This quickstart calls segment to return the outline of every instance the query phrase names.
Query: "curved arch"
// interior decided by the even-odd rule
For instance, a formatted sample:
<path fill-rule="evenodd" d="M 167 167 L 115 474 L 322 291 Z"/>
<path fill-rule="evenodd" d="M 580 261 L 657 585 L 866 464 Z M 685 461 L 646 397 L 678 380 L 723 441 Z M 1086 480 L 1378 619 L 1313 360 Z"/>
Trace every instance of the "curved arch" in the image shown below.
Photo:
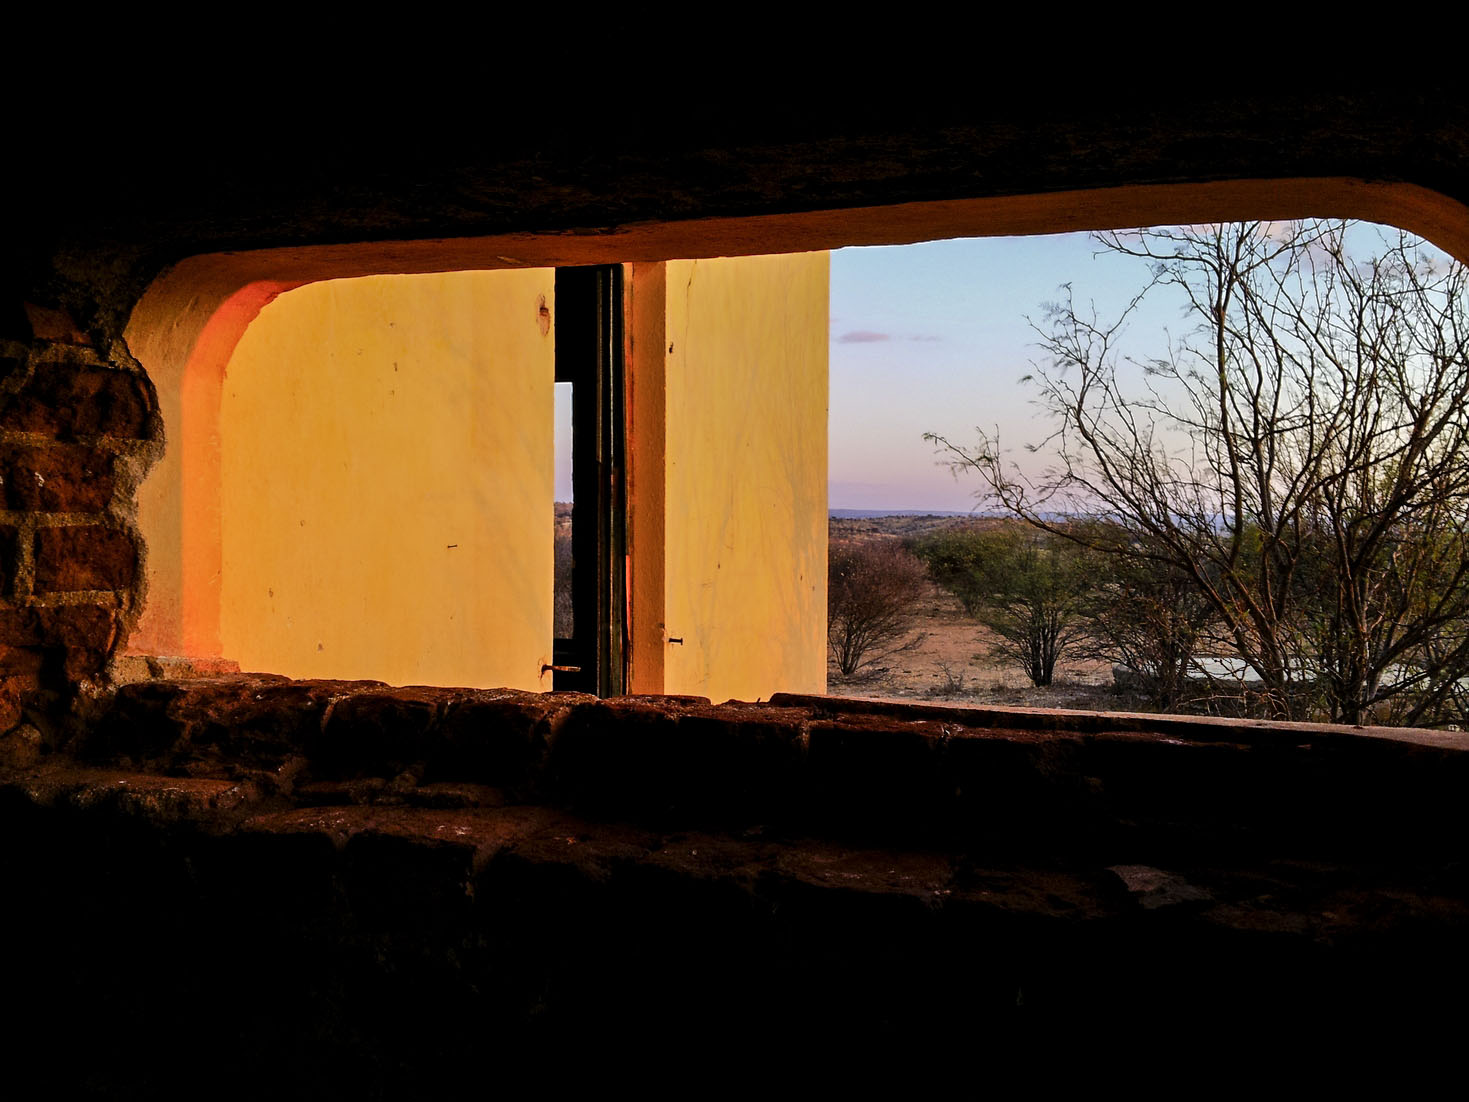
<path fill-rule="evenodd" d="M 124 339 L 156 384 L 170 444 L 139 492 L 139 518 L 144 534 L 177 533 L 176 543 L 155 539 L 148 556 L 149 599 L 128 648 L 135 652 L 213 657 L 219 654 L 220 537 L 218 412 L 223 371 L 248 324 L 279 294 L 309 282 L 362 276 L 655 261 L 825 250 L 851 245 L 898 244 L 954 237 L 1042 234 L 1174 223 L 1313 217 L 1349 217 L 1399 226 L 1427 238 L 1461 261 L 1469 261 L 1469 206 L 1417 185 L 1332 177 L 1188 182 L 676 222 L 643 223 L 590 233 L 521 234 L 284 248 L 191 256 L 156 278 L 134 308 Z"/>
<path fill-rule="evenodd" d="M 218 420 L 224 370 L 239 340 L 260 311 L 277 296 L 301 283 L 257 280 L 220 295 L 228 280 L 214 287 L 198 287 L 183 309 L 154 324 L 130 325 L 127 336 L 132 352 L 154 380 L 165 428 L 165 450 L 138 491 L 139 525 L 149 540 L 146 559 L 150 594 L 128 645 L 133 652 L 210 657 L 219 655 L 219 583 L 221 563 L 219 487 L 220 471 Z M 173 532 L 175 541 L 151 537 Z M 134 319 L 151 315 L 141 306 Z M 164 304 L 144 299 L 155 311 Z"/>

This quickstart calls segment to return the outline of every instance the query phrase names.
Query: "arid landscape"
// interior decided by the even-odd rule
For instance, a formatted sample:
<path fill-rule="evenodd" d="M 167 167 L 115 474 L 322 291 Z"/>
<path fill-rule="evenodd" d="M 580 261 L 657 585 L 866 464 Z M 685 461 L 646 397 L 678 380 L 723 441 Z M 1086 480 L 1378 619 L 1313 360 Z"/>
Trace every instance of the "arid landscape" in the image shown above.
<path fill-rule="evenodd" d="M 967 614 L 956 596 L 926 581 L 915 626 L 883 657 L 851 679 L 844 679 L 834 663 L 828 664 L 828 694 L 839 696 L 968 704 L 998 703 L 1034 707 L 1101 709 L 1129 708 L 1134 706 L 1114 693 L 1111 666 L 1107 662 L 1062 659 L 1052 686 L 1035 688 L 1019 667 L 1002 662 L 994 653 L 992 634 Z M 982 528 L 1008 523 L 994 518 L 896 515 L 879 517 L 833 517 L 830 523 L 830 540 L 910 540 L 952 525 Z"/>

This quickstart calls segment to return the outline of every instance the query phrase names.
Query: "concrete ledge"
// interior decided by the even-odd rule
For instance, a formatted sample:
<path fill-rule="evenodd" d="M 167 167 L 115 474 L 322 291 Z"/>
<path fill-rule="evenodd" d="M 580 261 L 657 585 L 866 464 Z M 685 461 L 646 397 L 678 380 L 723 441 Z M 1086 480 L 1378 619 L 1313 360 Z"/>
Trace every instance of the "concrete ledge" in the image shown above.
<path fill-rule="evenodd" d="M 1052 731 L 1076 734 L 1139 733 L 1204 742 L 1226 742 L 1243 745 L 1298 744 L 1305 742 L 1339 742 L 1346 745 L 1366 738 L 1395 743 L 1469 751 L 1469 733 L 1413 728 L 1375 727 L 1168 714 L 976 706 L 970 707 L 899 703 L 888 701 L 777 693 L 768 701 L 772 706 L 806 708 L 818 714 L 882 716 L 897 719 L 929 719 L 1020 731 Z"/>

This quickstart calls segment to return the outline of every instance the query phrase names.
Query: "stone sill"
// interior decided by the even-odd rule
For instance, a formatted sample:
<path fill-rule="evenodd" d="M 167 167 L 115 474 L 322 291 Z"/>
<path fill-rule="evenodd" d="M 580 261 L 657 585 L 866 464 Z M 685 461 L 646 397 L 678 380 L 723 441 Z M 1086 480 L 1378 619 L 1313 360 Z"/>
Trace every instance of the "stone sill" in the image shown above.
<path fill-rule="evenodd" d="M 665 853 L 677 838 L 701 836 L 703 853 L 733 848 L 787 864 L 798 851 L 907 854 L 927 869 L 934 863 L 1057 870 L 1115 886 L 1115 867 L 1207 870 L 1292 860 L 1363 868 L 1457 860 L 1468 823 L 1469 735 L 1252 722 L 1189 717 L 908 705 L 780 694 L 764 705 L 672 697 L 599 699 L 581 695 L 387 686 L 371 682 L 294 681 L 273 675 L 197 676 L 124 684 L 98 721 L 62 755 L 31 753 L 0 774 L 5 795 L 38 809 L 104 812 L 159 828 L 211 835 L 315 832 L 334 849 L 384 832 L 436 848 L 454 836 L 478 869 L 529 823 L 576 838 L 633 830 L 648 853 Z M 914 875 L 923 892 L 955 893 L 947 878 Z"/>
<path fill-rule="evenodd" d="M 1031 854 L 1143 839 L 1182 851 L 1248 842 L 1355 854 L 1461 836 L 1469 818 L 1460 796 L 1469 781 L 1469 734 L 1168 716 L 908 705 L 779 694 L 763 705 L 673 697 L 594 698 L 578 694 L 385 686 L 374 682 L 302 681 L 251 674 L 137 682 L 120 687 L 102 717 L 71 747 L 77 762 L 167 777 L 227 781 L 246 786 L 256 799 L 299 806 L 407 804 L 444 809 L 531 803 L 660 829 L 775 830 L 788 834 L 937 848 L 977 845 Z"/>
<path fill-rule="evenodd" d="M 1250 1006 L 1267 990 L 1275 1008 L 1338 1007 L 1469 982 L 1469 870 L 1462 859 L 1469 757 L 1459 737 L 1155 717 L 913 707 L 791 696 L 759 704 L 418 688 L 242 675 L 129 684 L 75 747 L 0 770 L 0 817 L 10 835 L 8 884 L 37 906 L 9 916 L 42 942 L 73 913 L 117 915 L 117 933 L 89 924 L 87 938 L 149 938 L 154 927 L 223 968 L 249 971 L 258 952 L 307 1006 L 349 974 L 364 1000 L 396 998 L 385 976 L 408 976 L 476 1022 L 487 1013 L 513 1036 L 545 1020 L 580 1032 L 613 1016 L 629 1027 L 680 1031 L 695 1021 L 886 1031 L 944 1029 L 1026 1005 L 1114 1008 Z M 357 1025 L 379 1045 L 404 1014 L 435 1017 L 437 1010 L 371 1002 L 393 1025 Z"/>

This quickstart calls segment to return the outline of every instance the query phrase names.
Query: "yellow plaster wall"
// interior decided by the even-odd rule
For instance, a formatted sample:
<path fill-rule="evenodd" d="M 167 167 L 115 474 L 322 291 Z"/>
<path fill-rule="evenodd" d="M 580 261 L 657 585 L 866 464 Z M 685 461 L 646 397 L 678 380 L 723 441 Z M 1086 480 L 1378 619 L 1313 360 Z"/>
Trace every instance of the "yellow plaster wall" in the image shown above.
<path fill-rule="evenodd" d="M 220 654 L 219 623 L 220 534 L 218 421 L 223 373 L 236 343 L 263 306 L 296 284 L 277 281 L 256 281 L 239 288 L 222 300 L 201 325 L 130 325 L 126 338 L 135 354 L 146 365 L 155 385 L 167 443 L 138 492 L 138 524 L 146 539 L 147 600 L 128 643 L 131 653 L 216 657 Z M 196 310 L 212 297 L 203 289 L 188 305 Z"/>
<path fill-rule="evenodd" d="M 775 691 L 825 692 L 829 254 L 822 253 L 669 262 L 666 266 L 665 456 L 666 460 L 664 635 L 684 642 L 665 646 L 662 691 L 722 699 L 767 697 Z"/>
<path fill-rule="evenodd" d="M 536 269 L 332 280 L 288 291 L 266 306 L 240 340 L 227 367 L 220 410 L 221 538 L 220 634 L 223 654 L 243 667 L 303 677 L 375 678 L 392 683 L 548 688 L 538 671 L 549 658 L 552 634 L 554 337 L 540 306 L 554 307 L 554 270 Z"/>

